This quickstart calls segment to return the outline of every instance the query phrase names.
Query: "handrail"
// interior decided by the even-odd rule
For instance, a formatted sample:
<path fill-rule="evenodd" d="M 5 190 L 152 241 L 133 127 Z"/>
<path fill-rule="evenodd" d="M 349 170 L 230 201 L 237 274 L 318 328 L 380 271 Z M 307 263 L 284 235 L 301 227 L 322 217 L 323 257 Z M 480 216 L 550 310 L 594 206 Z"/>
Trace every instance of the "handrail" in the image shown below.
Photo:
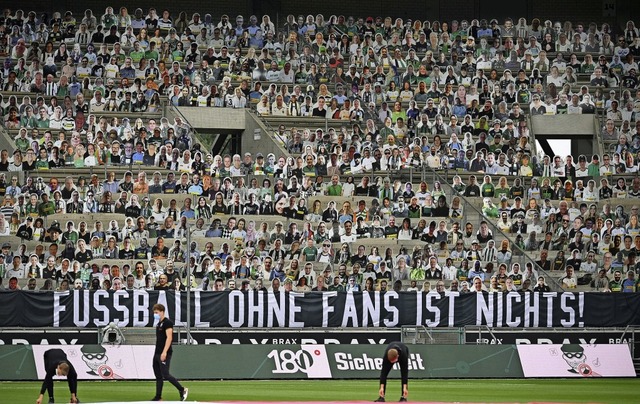
<path fill-rule="evenodd" d="M 493 327 L 489 327 L 488 325 L 482 325 L 478 327 L 478 338 L 476 342 L 479 346 L 481 339 L 482 341 L 482 333 L 483 329 L 486 329 L 493 341 L 498 340 L 493 332 Z M 465 333 L 466 335 L 466 331 L 465 329 Z M 466 338 L 465 341 L 466 343 Z"/>
<path fill-rule="evenodd" d="M 432 345 L 434 340 L 431 330 L 427 327 L 423 325 L 417 325 L 415 326 L 401 326 L 401 336 L 402 342 L 409 342 L 404 339 L 405 337 L 406 330 L 412 331 L 413 335 L 411 344 L 417 344 L 417 340 L 420 332 L 424 333 L 429 340 Z"/>
<path fill-rule="evenodd" d="M 451 192 L 451 198 L 458 196 L 464 201 L 464 216 L 467 216 L 467 208 L 471 208 L 481 218 L 485 218 L 486 222 L 491 229 L 494 235 L 497 233 L 502 235 L 506 239 L 511 241 L 512 237 L 504 232 L 491 220 L 487 220 L 484 214 L 474 206 L 474 204 L 468 201 L 467 198 L 457 192 L 453 188 L 441 174 L 435 170 L 429 169 L 431 172 L 435 183 L 435 178 L 440 181 L 441 185 L 446 186 Z M 527 252 L 519 247 L 514 243 L 510 243 L 512 251 L 512 262 L 517 255 L 530 261 L 539 274 L 544 273 L 546 281 L 550 279 L 554 289 L 557 291 L 564 291 L 560 283 L 555 278 L 536 263 Z M 522 273 L 524 273 L 524 267 L 522 264 L 523 259 L 520 260 Z M 422 167 L 426 169 L 426 165 Z"/>
<path fill-rule="evenodd" d="M 250 111 L 254 112 L 259 119 L 268 130 L 270 135 L 274 137 L 282 144 L 284 149 L 288 152 L 287 145 L 287 139 L 283 138 L 278 132 L 271 124 L 267 118 L 267 116 L 264 116 L 258 113 L 257 110 L 256 105 L 253 105 L 247 109 L 251 110 Z"/>
<path fill-rule="evenodd" d="M 625 327 L 620 337 L 620 341 L 623 341 L 628 332 L 631 336 L 631 339 L 628 344 L 630 346 L 632 358 L 635 360 L 636 359 L 635 354 L 635 336 L 637 331 L 639 327 L 636 325 L 632 325 L 630 324 Z"/>
<path fill-rule="evenodd" d="M 226 150 L 229 145 L 232 141 L 232 136 L 227 136 L 224 140 L 222 145 L 220 148 L 220 153 L 216 153 L 220 155 L 222 151 Z"/>
<path fill-rule="evenodd" d="M 531 162 L 537 165 L 541 163 L 543 156 L 540 155 L 541 153 L 544 154 L 544 150 L 536 150 L 537 148 L 535 133 L 533 126 L 532 116 L 529 114 L 526 115 L 527 127 L 529 130 L 529 143 L 532 148 L 530 155 L 531 159 Z M 533 158 L 535 155 L 535 161 Z"/>
<path fill-rule="evenodd" d="M 378 121 L 378 115 L 374 109 L 372 109 L 370 105 L 363 103 L 361 102 L 360 104 L 364 111 L 365 111 L 365 115 L 369 113 L 369 118 L 365 117 L 364 121 L 365 123 L 368 119 L 372 119 L 377 125 L 381 123 L 383 123 Z"/>
<path fill-rule="evenodd" d="M 191 134 L 191 138 L 196 141 L 202 146 L 204 146 L 202 139 L 199 132 L 193 127 L 189 121 L 180 110 L 180 109 L 174 106 L 169 103 L 168 102 L 165 111 L 165 115 L 173 114 L 175 119 L 176 114 L 184 123 L 188 124 Z M 210 153 L 210 149 L 205 152 Z"/>
<path fill-rule="evenodd" d="M 604 125 L 599 125 L 597 114 L 594 118 L 594 124 L 595 128 L 594 137 L 594 147 L 597 147 L 598 152 L 601 162 L 603 154 L 609 152 L 605 150 L 604 142 L 602 137 L 600 134 Z M 603 109 L 603 117 L 605 113 Z"/>
<path fill-rule="evenodd" d="M 12 143 L 13 139 L 10 135 L 7 128 L 4 126 L 4 122 L 0 122 L 0 148 L 10 150 L 16 146 Z"/>

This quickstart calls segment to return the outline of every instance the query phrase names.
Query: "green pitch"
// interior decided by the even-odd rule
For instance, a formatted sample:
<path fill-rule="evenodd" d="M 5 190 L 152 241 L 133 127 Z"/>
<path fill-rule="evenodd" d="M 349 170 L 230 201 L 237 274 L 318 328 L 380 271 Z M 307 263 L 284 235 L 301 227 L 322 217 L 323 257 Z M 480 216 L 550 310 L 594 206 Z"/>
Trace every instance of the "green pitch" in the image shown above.
<path fill-rule="evenodd" d="M 640 383 L 639 379 L 586 379 L 502 380 L 489 379 L 485 380 L 409 380 L 409 401 L 476 402 L 535 402 L 548 401 L 559 402 L 622 403 L 639 403 L 638 390 Z M 190 389 L 189 401 L 288 401 L 292 402 L 309 401 L 371 401 L 376 398 L 378 389 L 377 380 L 348 381 L 344 380 L 298 380 L 294 381 L 183 381 L 184 385 Z M 154 395 L 154 382 L 133 382 L 121 381 L 85 382 L 79 381 L 78 396 L 82 402 L 139 401 L 149 400 Z M 30 382 L 1 382 L 0 387 L 0 403 L 35 403 L 41 383 Z M 66 380 L 55 384 L 56 403 L 68 402 L 69 394 Z M 391 380 L 386 393 L 388 401 L 395 401 L 400 397 L 399 380 Z M 178 400 L 177 392 L 169 383 L 165 383 L 164 400 Z"/>

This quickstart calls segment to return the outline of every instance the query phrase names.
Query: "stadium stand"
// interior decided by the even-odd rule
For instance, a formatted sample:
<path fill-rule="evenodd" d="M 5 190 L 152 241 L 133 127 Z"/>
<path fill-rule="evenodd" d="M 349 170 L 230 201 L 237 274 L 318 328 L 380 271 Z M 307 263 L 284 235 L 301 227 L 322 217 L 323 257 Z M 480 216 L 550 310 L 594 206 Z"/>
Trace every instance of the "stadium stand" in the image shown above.
<path fill-rule="evenodd" d="M 34 290 L 99 289 L 184 289 L 186 283 L 203 290 L 262 288 L 293 290 L 426 290 L 470 292 L 472 279 L 480 278 L 486 291 L 522 291 L 575 290 L 605 292 L 635 292 L 640 271 L 640 225 L 638 221 L 640 142 L 639 32 L 631 20 L 621 31 L 607 25 L 503 21 L 406 22 L 389 18 L 288 17 L 285 24 L 276 27 L 269 17 L 205 19 L 136 10 L 131 16 L 124 6 L 117 15 L 109 7 L 104 15 L 56 13 L 46 20 L 33 13 L 5 11 L 0 19 L 4 31 L 0 36 L 2 132 L 0 136 L 0 245 L 0 287 Z M 250 110 L 263 124 L 282 153 L 247 153 L 210 145 L 210 139 L 194 130 L 180 111 L 188 108 L 229 108 Z M 538 149 L 531 121 L 537 116 L 590 114 L 599 129 L 594 138 L 601 155 L 551 156 Z M 157 283 L 162 272 L 169 275 L 169 285 Z"/>

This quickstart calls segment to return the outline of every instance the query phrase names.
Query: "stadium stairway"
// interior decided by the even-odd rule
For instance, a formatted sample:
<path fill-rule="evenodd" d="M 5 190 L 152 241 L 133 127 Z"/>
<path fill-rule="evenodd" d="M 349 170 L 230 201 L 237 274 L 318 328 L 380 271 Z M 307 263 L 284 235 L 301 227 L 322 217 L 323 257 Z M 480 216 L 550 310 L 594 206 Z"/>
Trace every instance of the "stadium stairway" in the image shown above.
<path fill-rule="evenodd" d="M 440 181 L 444 189 L 450 196 L 449 201 L 455 195 L 461 198 L 463 209 L 463 216 L 460 222 L 462 230 L 464 223 L 470 222 L 474 224 L 474 232 L 478 230 L 481 221 L 486 221 L 495 241 L 496 248 L 499 246 L 501 241 L 505 239 L 509 240 L 511 249 L 513 254 L 512 264 L 516 262 L 520 263 L 521 268 L 525 269 L 525 263 L 532 262 L 534 264 L 538 257 L 533 255 L 518 248 L 514 242 L 515 236 L 502 232 L 497 226 L 495 219 L 489 219 L 483 215 L 482 210 L 483 198 L 479 197 L 465 197 L 457 193 L 451 185 L 450 177 L 449 173 L 438 171 L 430 170 L 427 175 L 431 182 Z M 560 292 L 564 291 L 561 285 L 558 281 L 558 277 L 551 274 L 536 266 L 536 271 L 547 279 L 552 290 Z"/>

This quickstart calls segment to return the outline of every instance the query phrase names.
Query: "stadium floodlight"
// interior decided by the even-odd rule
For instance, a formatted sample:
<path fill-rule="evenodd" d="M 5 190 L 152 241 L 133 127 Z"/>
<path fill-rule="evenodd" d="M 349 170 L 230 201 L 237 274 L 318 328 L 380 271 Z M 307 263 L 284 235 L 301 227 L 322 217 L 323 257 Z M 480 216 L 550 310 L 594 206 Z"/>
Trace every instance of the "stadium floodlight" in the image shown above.
<path fill-rule="evenodd" d="M 110 322 L 108 326 L 103 329 L 102 334 L 101 343 L 104 344 L 117 345 L 121 345 L 126 341 L 121 329 L 113 322 Z"/>

